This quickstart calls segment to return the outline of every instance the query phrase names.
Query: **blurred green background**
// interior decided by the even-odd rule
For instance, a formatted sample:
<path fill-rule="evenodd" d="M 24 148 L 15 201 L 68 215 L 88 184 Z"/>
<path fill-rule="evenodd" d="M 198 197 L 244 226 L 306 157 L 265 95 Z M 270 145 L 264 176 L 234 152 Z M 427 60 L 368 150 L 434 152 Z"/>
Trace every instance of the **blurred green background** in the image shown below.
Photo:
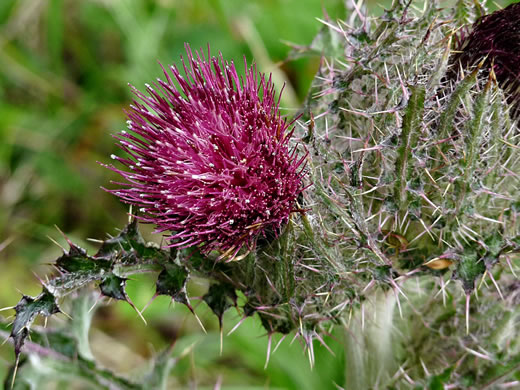
<path fill-rule="evenodd" d="M 52 270 L 46 265 L 60 255 L 60 250 L 48 237 L 65 244 L 55 225 L 92 253 L 96 247 L 85 238 L 105 238 L 105 233 L 116 234 L 127 218 L 127 208 L 100 188 L 116 178 L 114 173 L 101 167 L 97 162 L 107 162 L 111 153 L 119 153 L 111 136 L 125 127 L 124 109 L 132 99 L 127 82 L 144 90 L 144 84 L 162 75 L 157 60 L 164 64 L 177 63 L 187 41 L 194 48 L 206 47 L 209 42 L 214 53 L 221 51 L 226 59 L 234 59 L 242 72 L 242 58 L 255 59 L 261 72 L 273 72 L 278 89 L 286 82 L 283 104 L 289 111 L 296 109 L 303 99 L 320 62 L 318 57 L 287 59 L 290 48 L 285 42 L 308 45 L 321 26 L 316 17 L 323 18 L 325 13 L 333 20 L 344 16 L 341 0 L 0 0 L 0 306 L 12 306 L 20 297 L 20 291 L 30 295 L 38 294 L 40 287 L 33 273 L 43 276 Z M 225 388 L 334 389 L 343 383 L 343 362 L 339 343 L 329 340 L 337 356 L 333 356 L 323 348 L 316 346 L 317 366 L 311 370 L 298 342 L 289 347 L 290 337 L 274 355 L 268 368 L 263 369 L 268 341 L 257 320 L 248 319 L 232 336 L 224 338 L 224 354 L 219 356 L 218 323 L 203 303 L 196 310 L 210 332 L 206 337 L 184 307 L 173 307 L 166 298 L 158 298 L 145 313 L 149 325 L 145 326 L 125 303 L 114 303 L 98 310 L 91 336 L 94 351 L 102 363 L 120 372 L 131 372 L 155 352 L 179 337 L 176 352 L 196 341 L 196 348 L 173 369 L 172 388 L 197 385 L 201 388 L 212 388 L 220 380 Z M 138 308 L 143 308 L 154 293 L 153 279 L 129 281 L 129 294 Z M 12 348 L 6 343 L 0 351 L 3 361 L 0 367 L 2 378 L 13 357 Z M 229 312 L 225 320 L 225 333 L 239 320 L 237 312 Z M 204 293 L 203 282 L 192 287 L 194 294 Z M 383 8 L 373 4 L 374 11 L 379 14 Z M 148 239 L 161 240 L 148 234 Z"/>

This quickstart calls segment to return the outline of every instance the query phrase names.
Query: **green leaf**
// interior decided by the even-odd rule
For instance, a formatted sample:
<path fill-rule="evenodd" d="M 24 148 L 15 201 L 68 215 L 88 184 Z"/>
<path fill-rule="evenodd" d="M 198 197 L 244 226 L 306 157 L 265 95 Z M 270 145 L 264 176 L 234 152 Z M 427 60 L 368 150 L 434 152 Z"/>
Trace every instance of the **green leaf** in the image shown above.
<path fill-rule="evenodd" d="M 29 332 L 29 328 L 37 315 L 49 316 L 61 312 L 54 296 L 44 287 L 42 293 L 35 298 L 24 295 L 15 307 L 16 315 L 12 326 L 11 335 L 14 341 L 15 353 L 18 360 L 21 350 L 21 349 Z"/>
<path fill-rule="evenodd" d="M 56 265 L 61 271 L 69 273 L 98 273 L 102 271 L 109 271 L 111 267 L 112 263 L 102 259 L 95 259 L 87 255 L 85 250 L 75 245 L 71 245 L 69 252 L 57 259 Z"/>
<path fill-rule="evenodd" d="M 61 311 L 56 300 L 95 281 L 100 281 L 99 288 L 104 295 L 117 299 L 126 301 L 135 308 L 125 292 L 126 275 L 130 275 L 134 273 L 153 272 L 163 269 L 166 273 L 161 277 L 158 292 L 171 293 L 175 300 L 185 303 L 191 309 L 187 296 L 185 286 L 188 274 L 186 269 L 171 264 L 170 260 L 171 250 L 162 250 L 155 245 L 146 243 L 142 238 L 138 230 L 136 222 L 132 221 L 119 235 L 104 242 L 95 257 L 89 256 L 86 251 L 67 239 L 70 246 L 70 250 L 58 258 L 55 265 L 61 274 L 45 283 L 41 294 L 36 297 L 23 296 L 15 308 L 16 313 L 10 335 L 13 340 L 16 358 L 18 362 L 21 350 L 29 333 L 30 327 L 37 315 L 42 315 L 47 317 Z M 72 328 L 79 346 L 75 356 L 79 353 L 84 358 L 88 359 L 92 358 L 88 344 L 88 330 L 90 326 L 91 316 L 89 312 L 92 302 L 88 300 L 77 299 L 73 304 L 74 316 Z M 156 263 L 168 263 L 168 272 Z"/>
<path fill-rule="evenodd" d="M 108 259 L 114 259 L 114 256 L 122 256 L 120 259 L 121 262 L 132 262 L 139 258 L 141 262 L 152 260 L 156 262 L 167 262 L 171 256 L 175 256 L 175 251 L 166 250 L 162 250 L 157 244 L 145 242 L 138 228 L 137 220 L 133 219 L 117 236 L 104 241 L 97 253 L 93 256 L 97 259 L 101 258 Z"/>
<path fill-rule="evenodd" d="M 227 284 L 212 284 L 209 289 L 207 293 L 203 297 L 203 299 L 218 318 L 219 320 L 219 325 L 222 326 L 222 319 L 225 311 L 231 307 L 236 306 L 237 302 L 237 296 L 235 290 L 231 285 Z"/>
<path fill-rule="evenodd" d="M 77 350 L 74 356 L 69 356 L 71 358 L 78 355 L 87 360 L 95 360 L 90 348 L 89 337 L 89 331 L 91 326 L 92 318 L 95 312 L 93 308 L 96 303 L 94 293 L 88 289 L 82 289 L 74 298 L 72 302 L 72 308 L 71 312 L 70 329 L 73 337 L 77 344 L 76 350 Z"/>
<path fill-rule="evenodd" d="M 109 274 L 103 281 L 99 286 L 102 293 L 105 296 L 119 300 L 128 301 L 128 296 L 125 289 L 127 278 L 122 278 L 113 274 Z"/>
<path fill-rule="evenodd" d="M 190 307 L 186 289 L 186 284 L 189 277 L 189 272 L 185 267 L 173 263 L 169 264 L 166 264 L 163 269 L 159 274 L 156 283 L 156 295 L 167 295 L 171 297 L 176 301 L 184 304 Z"/>

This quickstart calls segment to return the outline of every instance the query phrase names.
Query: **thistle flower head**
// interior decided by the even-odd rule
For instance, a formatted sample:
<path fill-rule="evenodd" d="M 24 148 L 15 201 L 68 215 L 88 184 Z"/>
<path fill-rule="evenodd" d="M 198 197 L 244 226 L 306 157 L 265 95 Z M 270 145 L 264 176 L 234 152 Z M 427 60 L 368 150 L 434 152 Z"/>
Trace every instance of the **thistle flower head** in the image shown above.
<path fill-rule="evenodd" d="M 126 180 L 121 189 L 109 190 L 124 202 L 137 206 L 140 211 L 139 220 L 157 225 L 157 232 L 170 231 L 168 238 L 171 246 L 185 247 L 200 245 L 205 253 L 217 249 L 232 257 L 244 246 L 252 247 L 258 237 L 268 231 L 277 231 L 288 219 L 302 190 L 302 180 L 305 156 L 299 158 L 289 143 L 292 134 L 291 125 L 281 116 L 272 81 L 245 63 L 246 73 L 244 78 L 238 76 L 234 64 L 212 56 L 208 50 L 207 58 L 202 51 L 193 53 L 186 45 L 187 59 L 182 61 L 185 77 L 175 65 L 170 67 L 171 74 L 164 70 L 165 80 L 158 79 L 153 85 L 146 85 L 147 95 L 133 89 L 137 98 L 127 113 L 129 130 L 116 135 L 120 146 L 129 156 L 125 158 L 111 156 L 129 169 L 124 171 L 109 165 Z"/>
<path fill-rule="evenodd" d="M 470 34 L 464 33 L 456 46 L 457 53 L 450 62 L 456 67 L 452 70 L 457 72 L 460 66 L 464 68 L 475 66 L 484 60 L 483 68 L 493 72 L 501 88 L 507 91 L 509 95 L 508 102 L 514 105 L 512 115 L 517 118 L 520 113 L 520 62 L 520 3 L 515 3 L 506 8 L 485 16 L 476 21 Z"/>

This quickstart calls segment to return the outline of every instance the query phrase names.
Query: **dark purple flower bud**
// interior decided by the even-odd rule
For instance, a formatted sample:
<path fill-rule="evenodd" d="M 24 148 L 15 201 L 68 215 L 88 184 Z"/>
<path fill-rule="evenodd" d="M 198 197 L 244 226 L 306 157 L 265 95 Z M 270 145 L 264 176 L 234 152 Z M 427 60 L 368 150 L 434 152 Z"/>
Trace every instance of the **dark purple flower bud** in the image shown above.
<path fill-rule="evenodd" d="M 125 171 L 109 166 L 126 180 L 120 189 L 108 191 L 140 210 L 139 220 L 157 225 L 157 232 L 169 231 L 170 247 L 186 247 L 200 245 L 204 254 L 214 249 L 223 252 L 223 257 L 232 258 L 245 246 L 252 248 L 258 236 L 270 231 L 277 232 L 295 210 L 296 199 L 303 190 L 302 181 L 306 156 L 298 157 L 295 148 L 288 144 L 294 128 L 281 116 L 272 81 L 256 71 L 255 67 L 246 68 L 245 78 L 239 77 L 233 63 L 229 63 L 220 58 L 205 56 L 202 51 L 193 53 L 187 45 L 187 61 L 182 60 L 185 76 L 181 75 L 176 65 L 169 68 L 174 78 L 164 69 L 165 79 L 146 86 L 148 96 L 134 89 L 137 98 L 127 113 L 129 131 L 123 131 L 115 136 L 129 157 L 111 156 L 129 169 Z"/>
<path fill-rule="evenodd" d="M 454 55 L 451 61 L 453 67 L 451 72 L 457 72 L 460 67 L 465 68 L 476 66 L 484 60 L 483 68 L 489 71 L 492 69 L 501 88 L 507 92 L 509 103 L 513 105 L 512 110 L 512 116 L 517 118 L 520 114 L 520 3 L 515 3 L 506 8 L 480 18 L 473 26 L 471 33 L 462 35 L 456 45 L 458 53 Z"/>

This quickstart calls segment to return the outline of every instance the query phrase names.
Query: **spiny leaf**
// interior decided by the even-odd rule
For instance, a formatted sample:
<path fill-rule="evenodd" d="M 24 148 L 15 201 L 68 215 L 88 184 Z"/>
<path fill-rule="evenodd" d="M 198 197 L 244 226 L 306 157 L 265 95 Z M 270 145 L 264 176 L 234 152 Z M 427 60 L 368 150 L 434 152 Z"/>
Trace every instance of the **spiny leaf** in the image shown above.
<path fill-rule="evenodd" d="M 124 300 L 133 306 L 124 289 L 126 278 L 122 275 L 145 271 L 153 272 L 157 270 L 161 262 L 169 262 L 171 250 L 162 250 L 153 245 L 145 243 L 140 234 L 136 224 L 132 221 L 117 237 L 104 242 L 96 257 L 89 256 L 86 251 L 68 240 L 70 247 L 69 251 L 58 258 L 55 265 L 61 274 L 47 282 L 43 287 L 41 294 L 36 297 L 23 296 L 15 308 L 16 313 L 10 336 L 13 339 L 17 361 L 35 318 L 39 315 L 47 317 L 60 312 L 57 300 L 78 289 L 95 281 L 100 281 L 99 288 L 104 295 L 117 299 Z M 177 292 L 177 300 L 183 300 L 187 303 L 184 280 L 184 288 Z M 113 269 L 117 266 L 117 270 Z"/>
<path fill-rule="evenodd" d="M 156 283 L 156 295 L 167 295 L 171 297 L 176 301 L 185 304 L 189 306 L 189 301 L 187 295 L 186 286 L 189 276 L 189 271 L 184 267 L 173 263 L 164 265 L 163 269 L 159 274 Z"/>
<path fill-rule="evenodd" d="M 222 325 L 222 319 L 225 311 L 231 307 L 236 306 L 237 302 L 237 296 L 235 290 L 231 285 L 227 284 L 212 284 L 209 289 L 207 293 L 203 297 L 203 299 L 208 305 L 216 316 L 218 317 L 220 326 Z"/>
<path fill-rule="evenodd" d="M 83 273 L 97 273 L 103 271 L 107 271 L 111 268 L 112 262 L 102 259 L 95 259 L 87 255 L 87 252 L 83 249 L 75 245 L 70 248 L 69 252 L 64 254 L 59 258 L 57 259 L 55 264 L 60 271 L 68 273 L 74 273 L 78 274 Z"/>
<path fill-rule="evenodd" d="M 154 368 L 147 374 L 134 381 L 128 380 L 100 367 L 90 358 L 86 358 L 80 351 L 81 340 L 78 339 L 78 335 L 74 328 L 77 324 L 73 324 L 82 315 L 77 311 L 83 311 L 85 316 L 90 317 L 89 304 L 92 296 L 88 294 L 81 296 L 73 302 L 76 310 L 72 309 L 76 317 L 58 329 L 45 329 L 38 326 L 31 330 L 31 340 L 26 342 L 24 350 L 28 354 L 35 354 L 39 356 L 36 366 L 33 359 L 20 358 L 18 365 L 18 375 L 14 379 L 15 369 L 14 365 L 10 370 L 4 383 L 4 388 L 9 389 L 13 383 L 13 389 L 38 389 L 42 381 L 50 379 L 54 380 L 61 379 L 67 382 L 74 378 L 93 386 L 93 388 L 106 388 L 122 390 L 166 390 L 168 376 L 175 362 L 183 356 L 173 357 L 171 355 L 173 344 L 150 361 Z M 0 321 L 0 335 L 7 331 L 9 325 Z M 85 328 L 81 333 L 87 334 L 91 322 L 87 320 L 84 324 Z"/>
<path fill-rule="evenodd" d="M 133 219 L 117 236 L 105 240 L 98 251 L 94 256 L 96 258 L 104 258 L 114 260 L 115 256 L 120 256 L 120 262 L 135 261 L 138 257 L 141 261 L 150 260 L 163 261 L 167 259 L 171 251 L 165 251 L 155 244 L 145 242 L 138 228 L 137 220 Z"/>
<path fill-rule="evenodd" d="M 60 312 L 60 310 L 55 298 L 44 286 L 42 293 L 36 297 L 23 296 L 15 308 L 16 314 L 15 319 L 12 326 L 11 335 L 14 341 L 15 351 L 17 357 L 20 355 L 21 349 L 29 332 L 30 327 L 36 316 L 41 315 L 47 317 Z"/>
<path fill-rule="evenodd" d="M 103 295 L 114 299 L 128 301 L 128 296 L 126 293 L 125 289 L 127 278 L 122 278 L 118 276 L 113 274 L 109 274 L 103 281 L 99 286 L 100 289 Z"/>

